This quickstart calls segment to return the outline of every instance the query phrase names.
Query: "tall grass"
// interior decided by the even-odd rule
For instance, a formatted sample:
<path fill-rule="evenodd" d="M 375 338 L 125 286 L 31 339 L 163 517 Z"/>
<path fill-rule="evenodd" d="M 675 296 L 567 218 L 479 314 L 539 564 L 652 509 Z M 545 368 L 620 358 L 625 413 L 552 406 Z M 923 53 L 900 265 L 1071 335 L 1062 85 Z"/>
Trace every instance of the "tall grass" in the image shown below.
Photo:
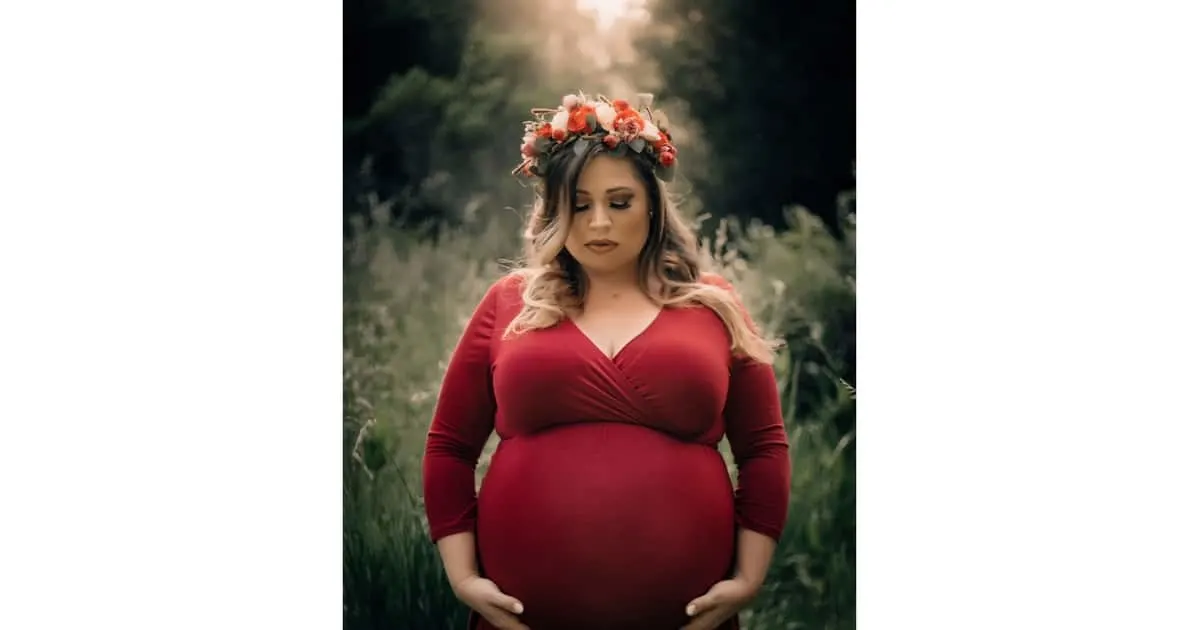
<path fill-rule="evenodd" d="M 428 238 L 387 227 L 359 234 L 346 253 L 344 309 L 344 625 L 348 628 L 431 629 L 464 628 L 467 613 L 448 589 L 434 545 L 429 544 L 420 497 L 419 464 L 425 436 L 447 359 L 475 305 L 501 271 L 498 261 L 513 256 L 520 228 L 516 215 L 501 215 Z M 846 380 L 853 381 L 853 243 L 836 244 L 799 212 L 792 229 L 778 234 L 760 227 L 727 226 L 705 245 L 713 266 L 734 282 L 751 312 L 771 331 L 790 342 L 776 366 L 793 448 L 794 479 L 789 518 L 765 586 L 742 620 L 748 630 L 853 628 L 854 622 L 854 527 L 853 393 Z M 494 436 L 482 456 L 481 476 L 495 445 Z"/>

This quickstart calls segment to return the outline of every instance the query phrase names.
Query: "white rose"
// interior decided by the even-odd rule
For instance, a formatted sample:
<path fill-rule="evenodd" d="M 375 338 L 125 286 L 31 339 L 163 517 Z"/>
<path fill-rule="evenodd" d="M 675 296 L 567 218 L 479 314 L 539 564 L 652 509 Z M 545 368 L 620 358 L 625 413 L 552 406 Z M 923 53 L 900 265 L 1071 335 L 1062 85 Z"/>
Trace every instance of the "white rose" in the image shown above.
<path fill-rule="evenodd" d="M 579 103 L 579 97 L 573 94 L 564 96 L 562 103 L 563 107 L 570 110 L 576 107 Z"/>
<path fill-rule="evenodd" d="M 613 123 L 616 115 L 615 111 L 611 105 L 602 102 L 595 105 L 595 115 L 598 123 L 607 131 L 613 131 Z"/>
<path fill-rule="evenodd" d="M 646 121 L 641 136 L 651 142 L 657 142 L 660 138 L 660 130 L 650 122 Z"/>
<path fill-rule="evenodd" d="M 569 118 L 569 112 L 559 110 L 555 115 L 551 121 L 551 126 L 553 130 L 559 130 L 566 131 Z"/>
<path fill-rule="evenodd" d="M 533 133 L 526 133 L 523 138 L 523 144 L 533 144 L 536 139 L 536 135 Z"/>

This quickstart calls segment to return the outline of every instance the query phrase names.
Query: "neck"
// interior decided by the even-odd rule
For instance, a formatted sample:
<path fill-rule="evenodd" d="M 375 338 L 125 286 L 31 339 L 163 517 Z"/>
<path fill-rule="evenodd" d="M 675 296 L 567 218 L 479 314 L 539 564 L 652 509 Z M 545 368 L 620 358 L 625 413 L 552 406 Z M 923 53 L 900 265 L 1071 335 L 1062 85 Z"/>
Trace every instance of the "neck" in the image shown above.
<path fill-rule="evenodd" d="M 586 273 L 587 290 L 590 295 L 607 295 L 624 293 L 639 289 L 639 283 L 636 266 L 632 269 L 604 274 Z"/>

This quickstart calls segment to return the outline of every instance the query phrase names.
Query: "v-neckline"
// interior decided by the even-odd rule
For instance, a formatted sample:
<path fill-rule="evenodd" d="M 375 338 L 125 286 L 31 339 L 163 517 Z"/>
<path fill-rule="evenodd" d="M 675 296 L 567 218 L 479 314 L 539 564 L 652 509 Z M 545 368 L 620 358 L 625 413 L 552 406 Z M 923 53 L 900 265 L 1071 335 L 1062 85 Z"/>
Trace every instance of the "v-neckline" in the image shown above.
<path fill-rule="evenodd" d="M 631 346 L 647 334 L 658 322 L 662 318 L 666 308 L 661 306 L 655 315 L 642 329 L 616 350 L 611 357 L 597 344 L 593 338 L 576 323 L 574 319 L 569 316 L 564 316 L 565 320 L 591 348 L 603 358 L 609 362 L 615 364 L 620 356 Z"/>

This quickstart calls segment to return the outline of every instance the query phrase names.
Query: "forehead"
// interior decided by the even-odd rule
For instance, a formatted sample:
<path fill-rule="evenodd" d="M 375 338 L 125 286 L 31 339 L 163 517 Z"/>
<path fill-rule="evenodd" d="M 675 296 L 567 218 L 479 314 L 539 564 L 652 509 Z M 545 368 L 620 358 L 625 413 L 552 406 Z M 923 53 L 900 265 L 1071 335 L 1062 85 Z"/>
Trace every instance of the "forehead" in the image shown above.
<path fill-rule="evenodd" d="M 642 190 L 642 184 L 635 174 L 633 166 L 628 160 L 602 154 L 594 156 L 582 169 L 577 184 L 577 189 L 595 194 L 601 193 L 609 188 L 620 187 L 628 187 L 637 190 Z"/>

